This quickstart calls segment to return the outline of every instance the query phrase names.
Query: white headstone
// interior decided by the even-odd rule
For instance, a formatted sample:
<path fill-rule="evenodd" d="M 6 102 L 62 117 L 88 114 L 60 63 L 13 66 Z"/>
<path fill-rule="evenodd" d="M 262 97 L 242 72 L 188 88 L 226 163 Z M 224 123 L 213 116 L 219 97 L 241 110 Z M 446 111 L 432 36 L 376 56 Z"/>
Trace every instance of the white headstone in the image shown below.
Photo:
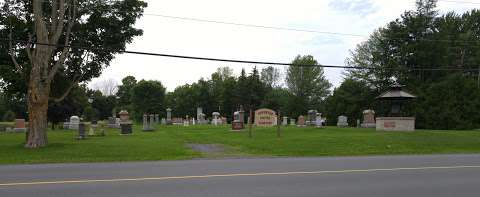
<path fill-rule="evenodd" d="M 70 118 L 69 129 L 72 130 L 78 130 L 80 122 L 80 118 L 77 116 L 71 116 Z"/>

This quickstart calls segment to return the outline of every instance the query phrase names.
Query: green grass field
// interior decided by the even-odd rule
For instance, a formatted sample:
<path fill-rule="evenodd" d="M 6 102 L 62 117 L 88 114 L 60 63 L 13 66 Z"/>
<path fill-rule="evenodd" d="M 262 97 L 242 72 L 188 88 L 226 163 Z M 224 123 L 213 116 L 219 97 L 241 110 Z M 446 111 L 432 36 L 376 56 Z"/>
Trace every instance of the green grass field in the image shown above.
<path fill-rule="evenodd" d="M 185 145 L 190 144 L 216 144 L 225 148 L 225 153 L 216 154 L 214 157 L 296 156 L 343 156 L 366 155 L 415 154 L 476 153 L 480 153 L 480 131 L 419 131 L 411 133 L 389 132 L 377 132 L 373 129 L 342 128 L 328 127 L 323 129 L 290 127 L 282 128 L 282 138 L 276 138 L 276 128 L 254 128 L 252 140 L 248 136 L 248 131 L 232 132 L 229 127 L 197 126 L 184 127 L 180 126 L 161 126 L 154 132 L 141 132 L 140 126 L 135 126 L 133 136 L 121 136 L 117 130 L 108 130 L 106 137 L 91 137 L 85 140 L 75 140 L 77 132 L 73 131 L 58 130 L 49 132 L 49 146 L 38 150 L 31 150 L 23 148 L 25 135 L 16 133 L 0 133 L 0 164 L 59 163 L 125 161 L 168 160 L 189 159 L 203 157 L 210 157 L 210 155 L 194 151 Z"/>

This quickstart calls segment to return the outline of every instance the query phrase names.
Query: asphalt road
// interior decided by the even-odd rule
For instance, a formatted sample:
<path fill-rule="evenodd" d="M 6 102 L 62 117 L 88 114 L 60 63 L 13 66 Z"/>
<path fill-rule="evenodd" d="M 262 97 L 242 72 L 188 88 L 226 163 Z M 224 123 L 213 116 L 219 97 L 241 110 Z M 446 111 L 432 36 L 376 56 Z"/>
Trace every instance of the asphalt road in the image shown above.
<path fill-rule="evenodd" d="M 179 196 L 183 197 L 194 196 L 269 196 L 282 197 L 325 196 L 374 197 L 397 196 L 442 197 L 480 196 L 480 155 L 433 155 L 429 156 L 394 156 L 358 157 L 291 158 L 239 159 L 144 162 L 114 163 L 23 165 L 0 166 L 0 197 L 15 196 L 67 196 L 71 197 L 82 196 L 130 196 Z"/>

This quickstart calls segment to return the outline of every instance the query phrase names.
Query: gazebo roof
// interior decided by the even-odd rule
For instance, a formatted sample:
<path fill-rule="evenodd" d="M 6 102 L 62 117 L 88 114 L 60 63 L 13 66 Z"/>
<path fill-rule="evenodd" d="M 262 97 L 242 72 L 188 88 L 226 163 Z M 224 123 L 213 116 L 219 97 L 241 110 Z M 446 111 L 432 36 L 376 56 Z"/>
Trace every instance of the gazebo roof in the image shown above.
<path fill-rule="evenodd" d="M 389 91 L 385 92 L 376 98 L 379 99 L 387 100 L 396 99 L 412 99 L 416 98 L 416 96 L 407 92 L 402 90 L 403 87 L 404 86 L 396 84 L 398 85 L 392 85 Z"/>

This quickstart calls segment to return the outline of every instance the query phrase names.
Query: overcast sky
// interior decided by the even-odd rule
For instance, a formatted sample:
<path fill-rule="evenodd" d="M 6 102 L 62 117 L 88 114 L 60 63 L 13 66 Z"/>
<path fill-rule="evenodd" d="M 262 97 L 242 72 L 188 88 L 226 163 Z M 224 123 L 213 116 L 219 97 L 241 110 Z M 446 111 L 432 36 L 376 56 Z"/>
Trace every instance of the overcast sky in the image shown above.
<path fill-rule="evenodd" d="M 358 34 L 367 36 L 376 29 L 397 18 L 406 10 L 415 9 L 415 0 L 292 0 L 288 1 L 270 0 L 204 0 L 200 1 L 184 0 L 147 0 L 148 6 L 145 11 L 145 16 L 138 20 L 136 26 L 144 30 L 144 35 L 136 38 L 133 43 L 128 45 L 127 50 L 204 57 L 280 62 L 291 62 L 296 55 L 313 55 L 321 64 L 332 65 L 343 65 L 351 50 L 358 44 L 367 39 L 364 37 L 344 36 L 257 28 L 183 20 L 154 16 L 150 14 L 155 14 L 248 24 L 312 30 L 326 32 L 337 32 L 349 34 Z M 124 76 L 132 75 L 138 79 L 159 80 L 166 86 L 168 91 L 173 91 L 176 86 L 196 82 L 200 77 L 208 78 L 218 67 L 227 66 L 232 67 L 237 76 L 243 67 L 249 72 L 255 65 L 166 58 L 160 57 L 125 54 L 120 54 L 111 62 L 111 66 L 105 69 L 99 78 L 92 80 L 91 85 L 109 79 L 113 79 L 119 83 Z M 462 2 L 473 2 L 478 4 L 455 2 L 449 2 L 440 0 L 438 6 L 442 14 L 449 11 L 464 12 L 473 8 L 480 8 L 480 0 L 462 0 Z M 342 70 L 325 68 L 326 78 L 337 87 L 342 82 Z"/>

